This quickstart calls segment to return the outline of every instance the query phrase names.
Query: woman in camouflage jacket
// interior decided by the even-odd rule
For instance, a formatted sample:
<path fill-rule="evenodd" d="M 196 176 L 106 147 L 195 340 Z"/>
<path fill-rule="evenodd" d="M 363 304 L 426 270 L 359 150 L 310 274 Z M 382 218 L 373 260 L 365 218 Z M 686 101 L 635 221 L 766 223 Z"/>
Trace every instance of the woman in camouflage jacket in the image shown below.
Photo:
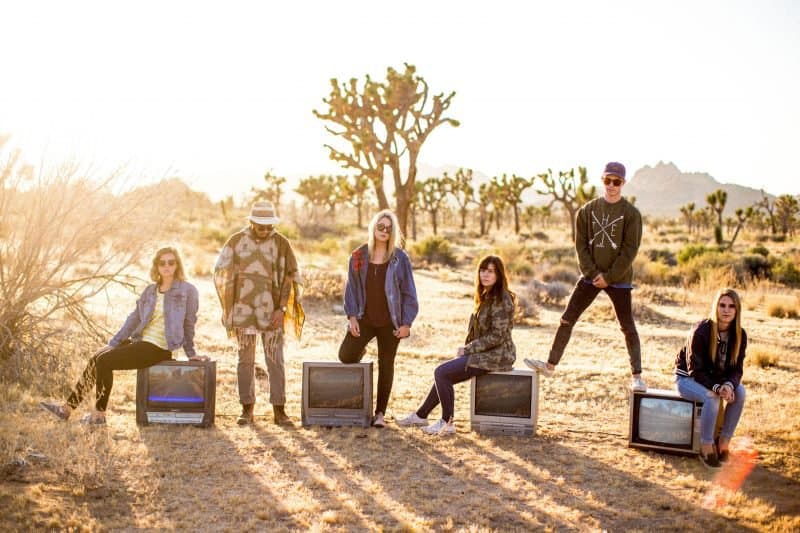
<path fill-rule="evenodd" d="M 470 318 L 465 344 L 457 349 L 457 357 L 438 366 L 434 373 L 434 383 L 426 399 L 418 410 L 397 423 L 402 426 L 425 426 L 423 430 L 428 434 L 455 433 L 453 424 L 454 400 L 453 385 L 493 371 L 507 371 L 512 369 L 516 353 L 512 337 L 515 296 L 509 289 L 503 261 L 498 257 L 489 255 L 481 260 L 476 273 L 475 310 Z M 429 426 L 427 416 L 440 402 L 442 406 L 442 416 L 440 420 Z"/>

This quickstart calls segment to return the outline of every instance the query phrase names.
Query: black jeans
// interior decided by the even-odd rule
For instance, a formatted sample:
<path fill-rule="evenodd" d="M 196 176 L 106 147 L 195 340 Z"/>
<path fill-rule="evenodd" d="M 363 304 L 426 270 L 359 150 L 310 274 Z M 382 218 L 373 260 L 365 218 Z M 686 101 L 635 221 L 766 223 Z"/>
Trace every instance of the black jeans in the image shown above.
<path fill-rule="evenodd" d="M 416 412 L 417 416 L 426 419 L 432 410 L 441 402 L 442 408 L 442 419 L 449 423 L 454 417 L 454 384 L 469 380 L 473 377 L 486 374 L 490 371 L 467 366 L 468 356 L 461 356 L 439 365 L 434 372 L 434 384 L 422 405 Z"/>
<path fill-rule="evenodd" d="M 572 293 L 553 342 L 549 356 L 548 362 L 554 365 L 558 364 L 569 341 L 574 325 L 583 313 L 594 300 L 601 290 L 606 292 L 611 301 L 624 336 L 629 357 L 632 375 L 641 373 L 641 352 L 640 341 L 633 318 L 631 293 L 633 289 L 609 287 L 600 289 L 583 280 L 579 279 Z"/>
<path fill-rule="evenodd" d="M 360 337 L 355 337 L 348 331 L 339 349 L 339 360 L 344 363 L 355 363 L 360 361 L 365 353 L 365 347 L 372 338 L 377 337 L 378 353 L 378 386 L 375 413 L 381 413 L 385 414 L 393 382 L 394 361 L 400 339 L 394 336 L 392 325 L 376 328 L 359 319 Z"/>
<path fill-rule="evenodd" d="M 68 405 L 74 409 L 79 405 L 92 386 L 96 385 L 96 402 L 95 406 L 98 411 L 106 410 L 113 382 L 113 370 L 134 369 L 146 368 L 162 361 L 171 359 L 171 352 L 145 341 L 137 341 L 106 351 L 96 353 L 89 361 L 81 377 L 75 386 L 67 401 Z"/>

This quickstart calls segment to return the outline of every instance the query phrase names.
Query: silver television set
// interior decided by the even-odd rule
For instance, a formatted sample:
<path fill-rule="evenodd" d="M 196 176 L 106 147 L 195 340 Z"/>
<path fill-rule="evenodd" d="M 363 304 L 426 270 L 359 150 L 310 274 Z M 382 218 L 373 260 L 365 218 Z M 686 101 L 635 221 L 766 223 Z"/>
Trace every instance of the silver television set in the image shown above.
<path fill-rule="evenodd" d="M 137 375 L 136 402 L 136 420 L 139 425 L 156 424 L 184 424 L 208 427 L 215 423 L 216 361 L 185 361 L 167 360 L 147 368 L 138 370 Z"/>
<path fill-rule="evenodd" d="M 538 416 L 539 378 L 536 371 L 514 369 L 507 372 L 493 372 L 472 378 L 471 383 L 470 418 L 472 430 L 479 433 L 517 435 L 535 435 Z"/>
<path fill-rule="evenodd" d="M 370 426 L 372 410 L 372 373 L 373 363 L 369 361 L 350 364 L 338 362 L 324 362 L 304 361 L 303 365 L 302 384 L 302 398 L 301 417 L 303 426 L 360 426 L 365 428 Z"/>
<path fill-rule="evenodd" d="M 650 389 L 645 392 L 632 392 L 630 396 L 629 447 L 654 450 L 672 453 L 691 455 L 699 453 L 699 432 L 702 404 L 681 398 L 676 390 Z"/>

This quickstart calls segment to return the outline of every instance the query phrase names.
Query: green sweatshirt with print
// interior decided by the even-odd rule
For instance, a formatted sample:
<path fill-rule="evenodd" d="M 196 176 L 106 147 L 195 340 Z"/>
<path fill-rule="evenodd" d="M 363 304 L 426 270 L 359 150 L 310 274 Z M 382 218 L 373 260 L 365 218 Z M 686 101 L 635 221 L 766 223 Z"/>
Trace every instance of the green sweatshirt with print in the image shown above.
<path fill-rule="evenodd" d="M 602 273 L 606 282 L 610 285 L 631 286 L 633 275 L 632 266 L 641 242 L 642 228 L 641 213 L 629 202 L 623 198 L 613 204 L 600 197 L 586 203 L 579 210 L 576 217 L 576 249 L 580 271 L 584 278 L 591 280 L 598 274 Z"/>

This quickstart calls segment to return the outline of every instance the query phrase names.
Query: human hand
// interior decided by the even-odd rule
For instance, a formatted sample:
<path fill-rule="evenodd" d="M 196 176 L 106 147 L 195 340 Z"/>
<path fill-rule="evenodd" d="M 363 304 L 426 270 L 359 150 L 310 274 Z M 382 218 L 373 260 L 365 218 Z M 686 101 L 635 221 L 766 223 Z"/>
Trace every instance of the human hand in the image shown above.
<path fill-rule="evenodd" d="M 457 356 L 459 357 L 464 356 L 465 352 L 465 348 L 466 347 L 462 346 L 457 349 Z"/>
<path fill-rule="evenodd" d="M 396 337 L 400 339 L 405 338 L 410 336 L 410 326 L 406 325 L 401 325 L 394 333 Z"/>
<path fill-rule="evenodd" d="M 727 384 L 723 384 L 719 389 L 719 396 L 727 402 L 733 402 L 735 398 L 733 388 Z"/>
<path fill-rule="evenodd" d="M 350 334 L 355 337 L 360 337 L 360 327 L 357 318 L 353 316 L 354 317 L 348 317 Z"/>
<path fill-rule="evenodd" d="M 195 355 L 188 358 L 191 361 L 209 361 L 210 357 L 209 356 L 201 355 Z"/>
<path fill-rule="evenodd" d="M 270 323 L 270 328 L 276 329 L 282 326 L 283 322 L 284 315 L 283 310 L 277 309 L 273 311 L 272 317 Z"/>
<path fill-rule="evenodd" d="M 592 281 L 593 286 L 594 286 L 601 289 L 608 287 L 608 283 L 606 282 L 602 273 L 594 277 Z"/>

